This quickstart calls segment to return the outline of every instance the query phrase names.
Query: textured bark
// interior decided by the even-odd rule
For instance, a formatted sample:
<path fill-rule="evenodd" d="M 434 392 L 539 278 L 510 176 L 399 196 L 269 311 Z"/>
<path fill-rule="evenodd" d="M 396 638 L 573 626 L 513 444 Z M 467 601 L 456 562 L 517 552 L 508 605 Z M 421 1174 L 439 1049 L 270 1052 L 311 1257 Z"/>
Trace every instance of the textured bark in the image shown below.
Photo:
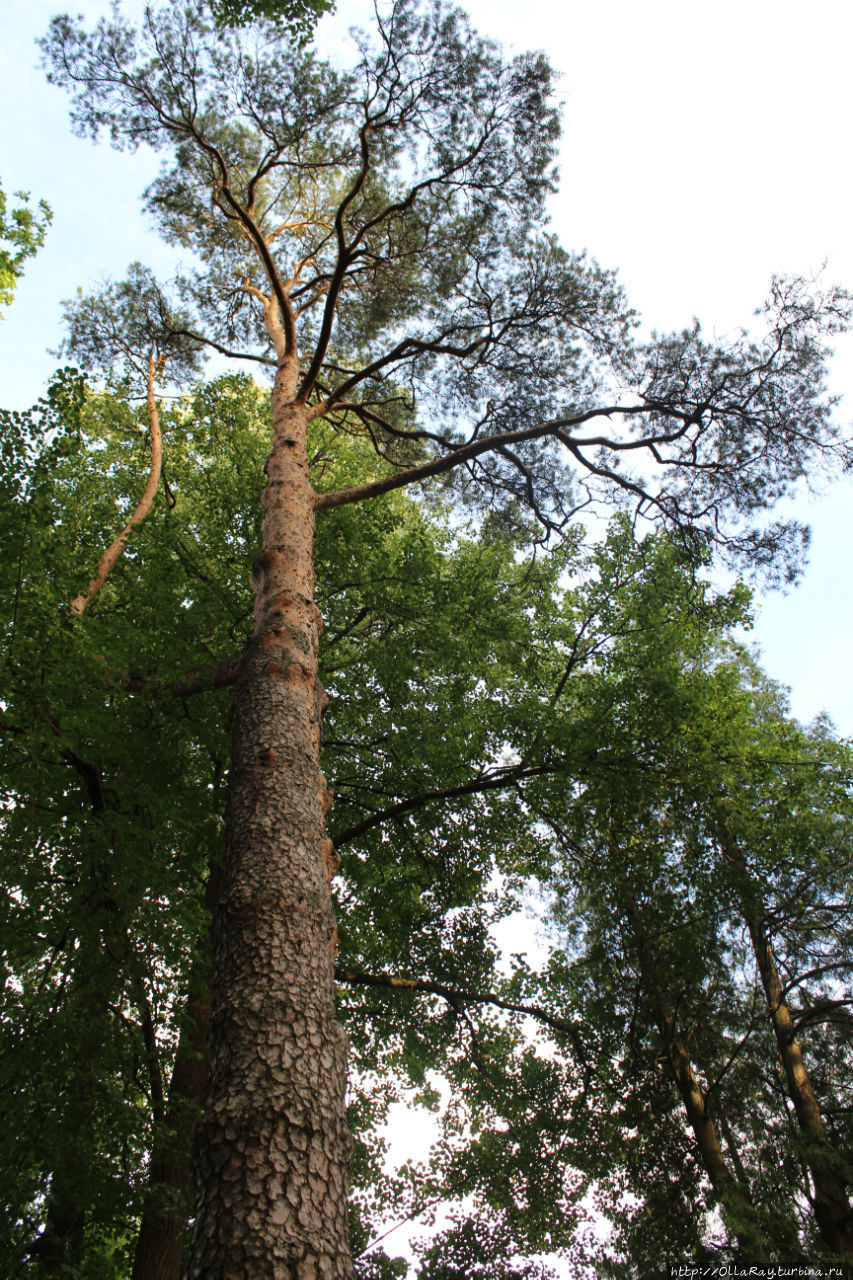
<path fill-rule="evenodd" d="M 761 916 L 752 916 L 746 921 L 763 986 L 790 1097 L 801 1129 L 806 1138 L 803 1157 L 812 1177 L 815 1191 L 814 1202 L 815 1219 L 822 1238 L 833 1252 L 853 1257 L 853 1216 L 844 1179 L 839 1172 L 840 1161 L 826 1133 L 820 1106 L 810 1081 L 790 1010 L 786 1003 L 764 921 Z"/>
<path fill-rule="evenodd" d="M 329 886 L 334 856 L 323 825 L 331 797 L 319 768 L 320 723 L 325 697 L 316 672 L 321 619 L 313 601 L 314 494 L 308 472 L 305 411 L 294 399 L 295 361 L 282 358 L 273 392 L 274 447 L 266 465 L 268 481 L 263 497 L 263 547 L 252 574 L 255 603 L 253 635 L 236 688 L 234 738 L 228 802 L 228 835 L 222 894 L 214 926 L 213 1008 L 209 1054 L 210 1083 L 206 1111 L 199 1127 L 196 1164 L 196 1222 L 188 1275 L 199 1280 L 348 1280 L 353 1274 L 347 1240 L 347 1183 L 350 1143 L 345 1116 L 346 1044 L 333 1012 L 334 928 Z"/>

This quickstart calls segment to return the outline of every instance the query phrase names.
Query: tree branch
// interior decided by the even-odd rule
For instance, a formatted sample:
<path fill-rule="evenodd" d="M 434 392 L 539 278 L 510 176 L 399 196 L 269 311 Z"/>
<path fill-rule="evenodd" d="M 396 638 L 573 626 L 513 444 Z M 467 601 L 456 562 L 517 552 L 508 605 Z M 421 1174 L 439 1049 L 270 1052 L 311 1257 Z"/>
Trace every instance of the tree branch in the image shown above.
<path fill-rule="evenodd" d="M 539 1006 L 505 1000 L 491 993 L 478 993 L 459 990 L 430 980 L 404 978 L 384 973 L 372 974 L 335 967 L 335 980 L 350 985 L 368 986 L 398 991 L 407 990 L 419 993 L 438 995 L 452 1005 L 477 1004 L 486 1005 L 531 1017 L 552 1029 L 567 1034 L 580 1058 L 585 1061 L 585 1051 L 576 1023 L 551 1014 Z"/>
<path fill-rule="evenodd" d="M 375 375 L 390 365 L 401 361 L 415 353 L 444 354 L 463 358 L 484 345 L 487 339 L 479 336 L 463 346 L 454 345 L 447 335 L 428 340 L 409 338 L 404 339 L 383 356 L 361 369 L 355 372 L 335 389 L 324 401 L 312 408 L 310 418 L 331 411 L 353 388 L 366 379 Z"/>
<path fill-rule="evenodd" d="M 298 397 L 299 403 L 305 404 L 321 371 L 331 337 L 335 312 L 347 269 L 351 262 L 351 251 L 346 242 L 343 220 L 347 210 L 363 186 L 370 168 L 370 156 L 368 138 L 371 122 L 368 117 L 359 131 L 359 137 L 361 158 L 358 174 L 336 211 L 334 225 L 338 248 L 337 261 L 329 284 L 316 346 L 310 365 L 303 378 Z"/>
<path fill-rule="evenodd" d="M 111 569 L 124 552 L 132 529 L 143 521 L 150 511 L 159 485 L 162 462 L 162 441 L 158 409 L 154 393 L 154 380 L 159 367 L 165 360 L 152 351 L 148 357 L 147 402 L 151 448 L 151 460 L 148 480 L 143 495 L 125 526 L 100 558 L 96 576 L 90 580 L 87 592 L 78 595 L 71 601 L 70 610 L 72 615 L 80 616 L 99 593 Z"/>
<path fill-rule="evenodd" d="M 361 835 L 395 817 L 399 817 L 433 801 L 453 799 L 511 786 L 516 782 L 528 778 L 556 773 L 567 767 L 565 761 L 555 764 L 542 765 L 535 767 L 512 766 L 451 786 L 427 791 L 401 801 L 377 813 L 334 836 L 334 844 L 338 850 Z"/>
<path fill-rule="evenodd" d="M 198 334 L 191 330 L 170 328 L 169 334 L 176 337 L 184 337 L 210 347 L 228 358 L 251 361 L 276 368 L 277 362 L 269 357 L 246 352 L 235 351 L 202 334 Z"/>
<path fill-rule="evenodd" d="M 191 669 L 176 680 L 163 680 L 158 677 L 134 674 L 119 671 L 110 673 L 110 681 L 115 687 L 130 693 L 149 691 L 156 695 L 162 693 L 178 698 L 185 698 L 197 694 L 227 687 L 236 683 L 245 657 L 245 653 L 239 653 L 223 660 L 212 667 Z"/>
<path fill-rule="evenodd" d="M 318 510 L 335 508 L 375 497 L 386 492 L 437 476 L 487 453 L 515 443 L 531 441 L 560 433 L 596 418 L 615 415 L 628 416 L 650 413 L 652 409 L 644 404 L 629 407 L 609 406 L 597 408 L 566 418 L 551 419 L 531 427 L 485 437 L 457 448 L 453 452 L 431 461 L 359 486 L 318 494 L 314 504 Z M 584 459 L 585 466 L 592 466 Z M 561 442 L 567 444 L 569 437 Z"/>

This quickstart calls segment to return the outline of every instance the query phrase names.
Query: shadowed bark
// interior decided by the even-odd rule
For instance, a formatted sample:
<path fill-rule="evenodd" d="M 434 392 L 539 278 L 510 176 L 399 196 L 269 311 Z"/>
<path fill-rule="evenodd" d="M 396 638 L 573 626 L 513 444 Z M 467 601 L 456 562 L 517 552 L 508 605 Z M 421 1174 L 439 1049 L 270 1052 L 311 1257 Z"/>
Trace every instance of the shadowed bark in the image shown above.
<path fill-rule="evenodd" d="M 195 1130 L 207 1090 L 207 1042 L 210 1024 L 210 958 L 209 945 L 203 946 L 192 967 L 184 1017 L 168 1094 L 168 1110 L 163 1131 L 155 1140 L 148 1180 L 154 1194 L 141 1219 L 131 1280 L 180 1280 L 187 1228 L 193 1194 L 192 1149 Z M 220 877 L 218 868 L 211 871 L 205 895 L 207 908 L 213 911 L 219 898 Z"/>

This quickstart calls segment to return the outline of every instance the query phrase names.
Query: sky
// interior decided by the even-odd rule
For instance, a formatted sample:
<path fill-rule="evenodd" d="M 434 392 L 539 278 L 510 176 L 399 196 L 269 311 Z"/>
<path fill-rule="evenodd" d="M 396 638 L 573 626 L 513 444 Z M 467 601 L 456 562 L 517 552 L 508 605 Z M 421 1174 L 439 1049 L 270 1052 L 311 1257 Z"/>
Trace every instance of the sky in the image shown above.
<path fill-rule="evenodd" d="M 571 2 L 558 8 L 548 0 L 472 0 L 468 7 L 477 28 L 516 50 L 543 47 L 558 71 L 564 121 L 560 191 L 553 203 L 554 229 L 568 249 L 585 248 L 606 267 L 617 268 L 630 300 L 650 329 L 678 329 L 698 316 L 707 332 L 723 335 L 750 324 L 774 273 L 815 274 L 853 289 L 853 238 L 848 147 L 853 88 L 849 72 L 853 9 L 845 0 L 816 0 L 809 10 L 789 0 L 716 0 L 712 6 L 675 0 Z M 64 93 L 45 84 L 34 43 L 58 8 L 56 0 L 3 0 L 4 37 L 0 51 L 0 177 L 7 192 L 24 188 L 52 203 L 55 218 L 44 250 L 29 267 L 17 300 L 0 326 L 0 403 L 24 408 L 41 394 L 62 335 L 60 302 L 81 286 L 87 291 L 139 258 L 167 276 L 174 257 L 147 228 L 137 198 L 158 167 L 151 153 L 124 154 L 71 136 Z M 804 721 L 827 710 L 842 734 L 853 734 L 853 681 L 847 656 L 851 593 L 845 572 L 853 485 L 844 481 L 796 504 L 814 530 L 810 567 L 797 591 L 763 596 L 753 640 L 760 644 L 769 674 L 791 686 L 793 711 Z M 320 27 L 320 46 L 335 56 L 351 24 L 369 22 L 371 9 L 363 0 L 340 0 L 337 13 Z M 832 388 L 841 397 L 840 420 L 853 420 L 853 340 L 844 338 L 832 367 Z M 72 9 L 93 20 L 106 10 L 106 0 L 77 0 Z M 140 0 L 130 0 L 126 12 L 139 12 Z"/>

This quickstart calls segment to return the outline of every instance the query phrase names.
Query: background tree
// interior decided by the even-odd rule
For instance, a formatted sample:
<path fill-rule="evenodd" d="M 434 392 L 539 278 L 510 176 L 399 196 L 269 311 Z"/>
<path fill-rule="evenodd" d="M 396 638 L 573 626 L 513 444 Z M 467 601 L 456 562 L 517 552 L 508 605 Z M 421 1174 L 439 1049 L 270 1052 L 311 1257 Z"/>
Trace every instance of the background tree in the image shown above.
<path fill-rule="evenodd" d="M 6 987 L 7 1066 L 32 1086 L 12 1091 L 21 1110 L 14 1157 L 3 1166 L 32 1178 L 25 1199 L 11 1199 L 7 1221 L 26 1250 L 43 1218 L 45 1193 L 73 1202 L 72 1227 L 55 1230 L 54 1261 L 44 1260 L 46 1233 L 38 1240 L 45 1268 L 76 1265 L 95 1275 L 99 1267 L 93 1239 L 116 1232 L 130 1243 L 140 1187 L 140 1166 L 165 1088 L 160 1053 L 172 1053 L 168 1016 L 203 926 L 201 891 L 221 816 L 217 799 L 199 806 L 199 797 L 219 778 L 227 726 L 213 707 L 200 706 L 192 719 L 139 694 L 116 694 L 136 662 L 176 660 L 173 642 L 159 627 L 178 608 L 186 619 L 199 617 L 204 642 L 190 624 L 186 638 L 203 668 L 236 619 L 224 607 L 228 582 L 187 590 L 186 574 L 167 532 L 142 595 L 129 607 L 121 592 L 123 570 L 133 575 L 147 546 L 160 547 L 154 530 L 139 534 L 112 576 L 118 589 L 84 635 L 68 619 L 71 583 L 84 581 L 105 528 L 116 521 L 116 505 L 136 504 L 147 429 L 124 401 L 108 394 L 83 401 L 77 381 L 58 383 L 17 457 L 9 460 L 19 493 L 3 505 L 11 547 L 4 669 L 5 883 L 12 889 L 3 946 L 12 983 Z M 185 513 L 166 521 L 179 540 Z M 149 732 L 157 734 L 159 750 L 151 751 Z M 179 471 L 180 438 L 171 463 Z M 229 464 L 240 468 L 239 445 Z"/>
<path fill-rule="evenodd" d="M 580 704 L 566 709 L 566 731 L 578 737 L 587 714 L 597 754 L 567 792 L 556 776 L 528 783 L 529 802 L 554 835 L 554 856 L 544 880 L 556 892 L 554 918 L 565 937 L 543 974 L 525 978 L 524 995 L 588 1026 L 604 1076 L 587 1096 L 565 1098 L 568 1131 L 586 1135 L 571 1160 L 598 1183 L 599 1204 L 618 1226 L 613 1246 L 628 1274 L 642 1274 L 661 1257 L 774 1258 L 791 1266 L 809 1258 L 848 1256 L 849 1200 L 844 1111 L 845 1070 L 831 1080 L 820 1069 L 825 1037 L 834 1042 L 835 1028 L 815 1029 L 814 1057 L 798 1040 L 815 1024 L 844 1018 L 849 892 L 850 755 L 821 724 L 807 732 L 789 719 L 783 697 L 725 636 L 744 605 L 740 596 L 715 601 L 665 544 L 654 552 L 647 543 L 638 589 L 614 597 L 623 620 Z M 639 564 L 638 554 L 623 543 L 607 576 Z M 787 1008 L 787 996 L 813 984 L 800 1013 Z M 713 1217 L 713 1204 L 723 1205 L 724 1235 Z M 625 1204 L 626 1177 L 636 1199 Z"/>
<path fill-rule="evenodd" d="M 9 210 L 6 193 L 0 185 L 0 304 L 7 305 L 13 300 L 18 281 L 23 273 L 24 263 L 37 252 L 43 244 L 52 215 L 50 208 L 44 200 L 39 201 L 37 214 L 29 205 L 29 195 L 25 192 L 16 192 L 14 198 L 21 203 Z"/>

